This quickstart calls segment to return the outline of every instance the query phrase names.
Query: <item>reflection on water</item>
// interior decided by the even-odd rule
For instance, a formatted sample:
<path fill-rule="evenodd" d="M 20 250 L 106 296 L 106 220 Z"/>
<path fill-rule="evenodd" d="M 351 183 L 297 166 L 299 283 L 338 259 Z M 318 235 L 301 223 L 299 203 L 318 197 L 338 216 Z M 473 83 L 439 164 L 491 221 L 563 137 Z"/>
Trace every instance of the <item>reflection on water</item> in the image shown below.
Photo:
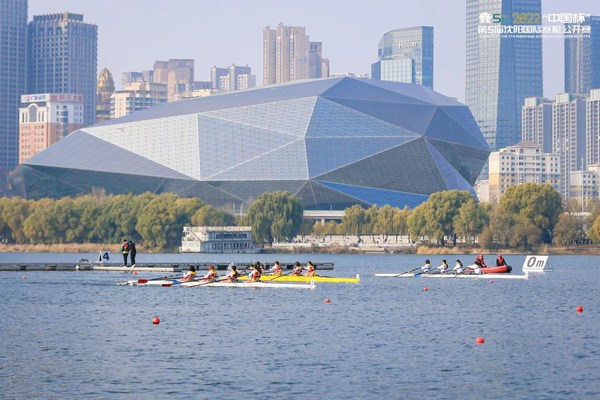
<path fill-rule="evenodd" d="M 326 273 L 342 277 L 361 273 L 361 284 L 320 284 L 316 290 L 130 287 L 114 285 L 131 277 L 128 273 L 96 272 L 0 272 L 0 299 L 2 306 L 0 329 L 0 382 L 3 398 L 84 398 L 315 399 L 424 399 L 507 399 L 599 398 L 600 328 L 598 287 L 599 257 L 577 256 L 550 256 L 554 272 L 525 281 L 448 279 L 442 280 L 387 278 L 374 277 L 375 272 L 403 272 L 423 263 L 424 255 L 137 255 L 141 262 L 202 261 L 334 261 L 335 269 Z M 19 254 L 27 262 L 68 262 L 95 255 Z M 519 274 L 525 256 L 509 256 L 508 260 Z M 443 258 L 451 259 L 455 256 L 430 256 L 435 266 Z M 485 344 L 475 345 L 474 338 L 484 336 Z M 160 326 L 151 323 L 154 315 L 160 316 Z M 579 304 L 585 308 L 583 313 L 574 312 Z M 0 262 L 9 261 L 6 254 L 0 254 Z"/>

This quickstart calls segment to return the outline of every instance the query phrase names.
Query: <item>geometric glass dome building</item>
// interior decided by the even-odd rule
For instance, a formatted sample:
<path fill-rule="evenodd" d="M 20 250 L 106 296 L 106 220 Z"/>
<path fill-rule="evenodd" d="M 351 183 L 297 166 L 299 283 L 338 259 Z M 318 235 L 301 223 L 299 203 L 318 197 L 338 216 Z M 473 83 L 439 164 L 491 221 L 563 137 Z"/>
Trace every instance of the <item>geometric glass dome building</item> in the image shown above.
<path fill-rule="evenodd" d="M 467 106 L 419 85 L 363 79 L 334 78 L 298 82 L 169 103 L 75 131 L 54 145 L 22 164 L 11 177 L 13 192 L 27 198 L 58 197 L 88 193 L 94 188 L 104 188 L 108 194 L 154 192 L 173 192 L 183 196 L 196 196 L 217 207 L 237 209 L 265 192 L 285 190 L 299 197 L 306 210 L 342 210 L 355 204 L 370 205 L 415 206 L 427 200 L 431 193 L 454 189 L 474 191 L 472 187 L 489 155 L 488 146 Z"/>

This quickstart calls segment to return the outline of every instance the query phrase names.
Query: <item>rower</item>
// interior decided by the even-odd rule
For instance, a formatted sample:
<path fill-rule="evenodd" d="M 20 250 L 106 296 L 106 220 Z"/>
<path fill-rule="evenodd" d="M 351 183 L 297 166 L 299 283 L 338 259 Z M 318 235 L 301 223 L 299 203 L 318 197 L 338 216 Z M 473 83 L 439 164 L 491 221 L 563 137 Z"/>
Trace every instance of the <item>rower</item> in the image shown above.
<path fill-rule="evenodd" d="M 247 282 L 256 282 L 260 281 L 261 274 L 260 269 L 256 266 L 252 266 L 250 267 L 251 271 L 249 275 L 248 274 L 248 278 Z"/>
<path fill-rule="evenodd" d="M 190 266 L 189 269 L 179 281 L 182 282 L 184 282 L 193 280 L 197 273 L 195 268 L 194 266 Z"/>
<path fill-rule="evenodd" d="M 443 273 L 447 272 L 447 271 L 449 267 L 445 259 L 443 261 L 442 259 L 442 264 L 436 268 L 439 270 L 439 273 Z"/>
<path fill-rule="evenodd" d="M 307 264 L 307 269 L 306 276 L 315 276 L 316 272 L 315 271 L 315 267 L 310 260 Z"/>
<path fill-rule="evenodd" d="M 461 261 L 460 260 L 456 260 L 455 265 L 453 268 L 453 271 L 457 274 L 461 274 L 465 269 Z"/>
<path fill-rule="evenodd" d="M 237 282 L 239 275 L 240 275 L 238 271 L 237 272 L 237 267 L 234 265 L 230 265 L 230 270 L 226 275 L 227 281 L 230 282 Z"/>
<path fill-rule="evenodd" d="M 422 266 L 421 269 L 423 273 L 429 273 L 432 267 L 431 263 L 429 259 L 426 259 L 425 263 L 426 264 Z"/>
<path fill-rule="evenodd" d="M 281 276 L 283 271 L 283 269 L 279 262 L 280 261 L 275 261 L 274 265 L 273 266 L 269 271 L 271 272 L 271 275 L 277 276 Z"/>
<path fill-rule="evenodd" d="M 208 271 L 203 278 L 204 280 L 209 281 L 215 280 L 215 279 L 217 276 L 217 272 L 214 265 L 212 264 L 209 265 L 209 269 Z"/>
<path fill-rule="evenodd" d="M 292 275 L 299 276 L 303 275 L 302 274 L 302 267 L 298 261 L 297 261 L 294 263 L 294 267 L 292 271 Z"/>

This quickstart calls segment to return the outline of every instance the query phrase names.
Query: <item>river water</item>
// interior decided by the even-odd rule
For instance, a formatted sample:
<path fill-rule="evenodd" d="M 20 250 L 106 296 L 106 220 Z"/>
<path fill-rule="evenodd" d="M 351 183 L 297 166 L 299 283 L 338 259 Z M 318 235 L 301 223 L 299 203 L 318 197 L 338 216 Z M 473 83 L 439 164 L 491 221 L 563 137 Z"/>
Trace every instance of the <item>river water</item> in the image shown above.
<path fill-rule="evenodd" d="M 550 264 L 555 270 L 528 280 L 412 279 L 374 277 L 375 273 L 403 272 L 422 264 L 424 255 L 258 255 L 138 254 L 138 262 L 209 261 L 334 261 L 335 269 L 323 275 L 352 276 L 360 272 L 361 284 L 318 284 L 315 290 L 283 289 L 188 288 L 134 287 L 115 285 L 133 277 L 126 273 L 87 271 L 63 272 L 0 272 L 0 399 L 446 399 L 600 399 L 600 304 L 599 287 L 600 256 L 550 256 Z M 95 254 L 37 254 L 0 254 L 0 262 L 73 262 L 82 258 L 95 259 Z M 470 264 L 472 256 L 430 256 L 435 266 L 445 257 L 452 266 L 457 257 Z M 520 274 L 524 256 L 510 255 L 507 261 L 515 267 L 513 274 Z M 154 315 L 161 319 L 160 325 L 152 325 Z M 475 344 L 476 337 L 484 337 L 485 344 Z M 136 278 L 157 275 L 140 273 Z M 584 306 L 583 313 L 576 312 L 577 306 Z"/>

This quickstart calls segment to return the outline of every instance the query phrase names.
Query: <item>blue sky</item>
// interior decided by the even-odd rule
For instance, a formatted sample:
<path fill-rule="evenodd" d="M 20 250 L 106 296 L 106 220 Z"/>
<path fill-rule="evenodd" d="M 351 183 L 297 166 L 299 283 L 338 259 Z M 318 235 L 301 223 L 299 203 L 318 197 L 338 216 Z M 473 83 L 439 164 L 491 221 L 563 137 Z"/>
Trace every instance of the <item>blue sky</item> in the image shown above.
<path fill-rule="evenodd" d="M 262 31 L 267 24 L 273 27 L 282 22 L 287 25 L 305 26 L 311 41 L 323 41 L 323 55 L 331 60 L 331 72 L 370 73 L 370 65 L 377 60 L 377 46 L 382 35 L 391 30 L 404 27 L 426 25 L 434 27 L 434 89 L 448 96 L 464 101 L 465 49 L 465 0 L 293 0 L 209 0 L 29 0 L 29 19 L 34 15 L 68 11 L 83 14 L 86 22 L 93 23 L 99 26 L 98 71 L 105 66 L 112 72 L 118 89 L 121 85 L 122 72 L 152 69 L 154 61 L 172 58 L 193 58 L 195 62 L 195 80 L 209 80 L 209 68 L 213 65 L 224 67 L 232 64 L 249 65 L 257 76 L 257 84 L 262 84 Z M 559 39 L 544 39 L 544 95 L 551 98 L 563 89 L 563 42 Z M 600 0 L 543 0 L 543 13 L 560 12 L 582 12 L 600 16 Z"/>

